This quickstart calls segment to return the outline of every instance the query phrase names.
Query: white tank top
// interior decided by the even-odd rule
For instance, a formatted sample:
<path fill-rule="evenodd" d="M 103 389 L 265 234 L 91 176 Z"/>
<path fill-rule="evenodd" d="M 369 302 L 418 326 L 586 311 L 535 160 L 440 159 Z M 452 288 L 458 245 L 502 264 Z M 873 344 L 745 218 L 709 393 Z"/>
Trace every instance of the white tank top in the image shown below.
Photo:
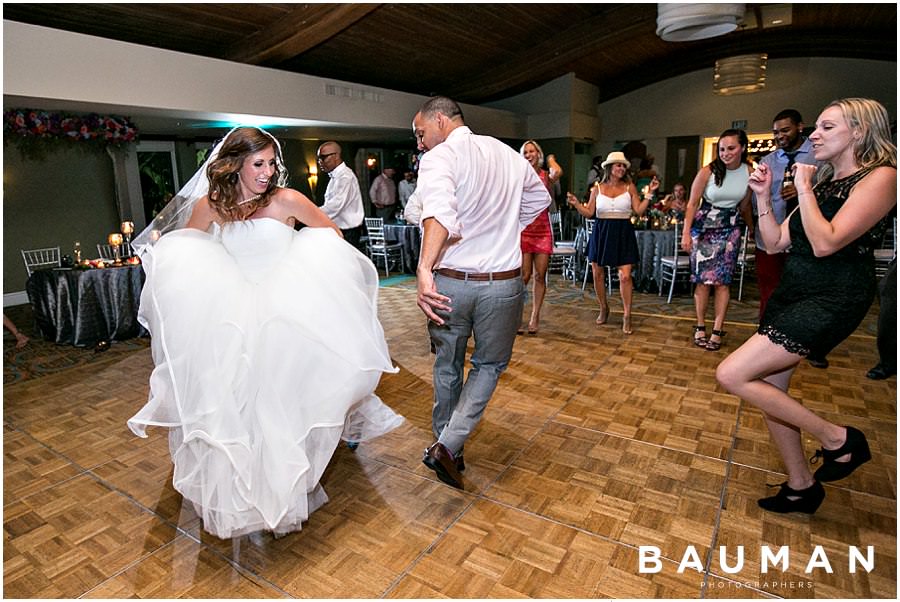
<path fill-rule="evenodd" d="M 627 190 L 622 193 L 614 197 L 610 197 L 598 192 L 596 199 L 596 217 L 604 219 L 629 219 L 632 212 L 632 201 L 630 192 Z"/>

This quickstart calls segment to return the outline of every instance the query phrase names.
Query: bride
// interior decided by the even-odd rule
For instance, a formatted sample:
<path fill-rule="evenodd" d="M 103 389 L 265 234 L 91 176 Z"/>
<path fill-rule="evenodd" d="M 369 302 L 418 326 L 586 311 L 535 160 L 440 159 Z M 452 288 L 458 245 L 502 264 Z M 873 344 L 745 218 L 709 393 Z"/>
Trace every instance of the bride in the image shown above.
<path fill-rule="evenodd" d="M 287 175 L 277 140 L 258 128 L 235 128 L 218 144 L 204 166 L 134 242 L 147 274 L 138 317 L 151 334 L 154 364 L 148 402 L 127 424 L 141 438 L 148 426 L 168 427 L 176 490 L 193 503 L 207 531 L 223 539 L 265 529 L 279 535 L 300 529 L 303 521 L 328 499 L 318 482 L 341 438 L 361 442 L 396 428 L 403 420 L 373 394 L 382 372 L 395 372 L 377 315 L 378 276 L 370 260 L 344 241 L 334 223 L 301 193 L 283 186 Z"/>

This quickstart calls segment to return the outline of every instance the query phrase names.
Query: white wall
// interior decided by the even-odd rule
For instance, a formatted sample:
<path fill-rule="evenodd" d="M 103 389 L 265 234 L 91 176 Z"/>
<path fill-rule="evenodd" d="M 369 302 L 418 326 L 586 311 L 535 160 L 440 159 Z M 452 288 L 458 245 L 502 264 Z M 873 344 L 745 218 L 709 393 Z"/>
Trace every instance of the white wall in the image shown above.
<path fill-rule="evenodd" d="M 183 115 L 238 114 L 305 120 L 319 123 L 409 129 L 414 114 L 426 97 L 325 78 L 303 75 L 127 43 L 4 20 L 4 96 L 107 105 L 110 109 L 135 107 L 179 113 Z M 511 112 L 493 108 L 464 106 L 467 122 L 477 131 L 499 137 L 520 138 L 524 136 L 524 120 Z M 350 91 L 351 97 L 327 94 L 327 86 Z"/>
<path fill-rule="evenodd" d="M 596 86 L 577 79 L 574 73 L 568 73 L 539 87 L 524 93 L 485 105 L 524 115 L 527 119 L 527 137 L 536 139 L 557 138 L 572 138 L 582 140 L 596 140 L 600 131 L 596 110 L 599 92 Z"/>

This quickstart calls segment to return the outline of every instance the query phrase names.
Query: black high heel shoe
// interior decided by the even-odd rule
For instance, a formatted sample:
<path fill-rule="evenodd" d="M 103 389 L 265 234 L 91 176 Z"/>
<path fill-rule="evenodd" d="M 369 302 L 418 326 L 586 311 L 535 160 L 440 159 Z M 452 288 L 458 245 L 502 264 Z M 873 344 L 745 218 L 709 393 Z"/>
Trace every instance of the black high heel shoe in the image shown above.
<path fill-rule="evenodd" d="M 814 478 L 822 482 L 830 482 L 846 478 L 858 467 L 871 459 L 871 453 L 865 435 L 854 427 L 846 426 L 846 441 L 838 450 L 829 450 L 822 448 L 816 451 L 810 461 L 814 465 L 820 456 L 824 461 L 814 474 Z M 849 460 L 839 463 L 836 459 L 847 454 L 851 454 Z"/>
<path fill-rule="evenodd" d="M 788 486 L 786 482 L 776 485 L 767 485 L 771 487 L 780 487 L 779 492 L 774 496 L 758 500 L 758 505 L 763 509 L 771 512 L 780 513 L 799 512 L 813 514 L 821 504 L 825 496 L 824 488 L 819 481 L 815 481 L 810 487 L 802 490 L 794 490 Z"/>
<path fill-rule="evenodd" d="M 708 341 L 706 334 L 706 329 L 705 325 L 696 325 L 692 328 L 694 329 L 693 344 L 697 346 L 702 348 L 706 348 Z"/>
<path fill-rule="evenodd" d="M 724 339 L 724 337 L 727 333 L 722 330 L 712 329 L 711 334 L 708 340 L 706 345 L 706 349 L 710 351 L 716 351 L 720 350 Z M 719 337 L 719 341 L 713 341 L 711 336 L 715 336 Z"/>

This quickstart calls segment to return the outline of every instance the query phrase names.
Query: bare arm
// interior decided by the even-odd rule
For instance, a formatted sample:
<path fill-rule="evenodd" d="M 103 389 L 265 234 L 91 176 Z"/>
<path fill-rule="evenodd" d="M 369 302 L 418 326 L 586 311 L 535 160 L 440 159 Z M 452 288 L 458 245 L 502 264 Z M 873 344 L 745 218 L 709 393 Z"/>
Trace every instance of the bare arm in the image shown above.
<path fill-rule="evenodd" d="M 209 203 L 208 197 L 204 196 L 195 203 L 190 217 L 185 227 L 196 229 L 206 232 L 211 224 L 216 221 L 218 216 Z"/>
<path fill-rule="evenodd" d="M 425 219 L 422 224 L 423 233 L 420 256 L 417 271 L 417 304 L 429 319 L 440 325 L 444 325 L 444 321 L 436 314 L 435 310 L 450 312 L 450 298 L 438 293 L 434 281 L 433 273 L 446 246 L 450 242 L 449 231 L 436 219 L 431 217 Z"/>
<path fill-rule="evenodd" d="M 632 204 L 632 209 L 638 216 L 643 215 L 652 199 L 652 195 L 659 187 L 659 179 L 655 176 L 651 180 L 648 190 L 647 196 L 642 199 L 639 197 L 635 186 L 633 183 L 629 184 L 629 188 Z"/>
<path fill-rule="evenodd" d="M 341 235 L 341 231 L 331 219 L 309 199 L 304 195 L 295 190 L 285 189 L 290 191 L 295 209 L 294 218 L 309 227 L 324 228 L 331 228 Z"/>
<path fill-rule="evenodd" d="M 784 219 L 783 223 L 779 225 L 776 220 L 771 203 L 771 173 L 769 168 L 765 163 L 761 163 L 750 176 L 749 185 L 750 190 L 757 197 L 758 223 L 758 233 L 768 254 L 772 254 L 784 251 L 791 245 L 789 229 L 789 215 Z"/>
<path fill-rule="evenodd" d="M 871 228 L 896 205 L 896 169 L 889 167 L 878 167 L 855 185 L 846 201 L 830 222 L 822 214 L 812 189 L 812 179 L 817 167 L 811 165 L 795 164 L 795 185 L 798 191 L 799 207 L 805 232 L 815 255 L 821 257 L 832 255 L 859 237 Z"/>
<path fill-rule="evenodd" d="M 293 189 L 283 188 L 276 193 L 272 203 L 267 209 L 271 212 L 270 217 L 274 217 L 287 224 L 291 218 L 309 227 L 318 228 L 332 228 L 342 237 L 341 231 L 325 213 L 303 194 Z"/>
<path fill-rule="evenodd" d="M 712 171 L 708 166 L 704 166 L 696 176 L 691 186 L 690 196 L 685 211 L 685 217 L 683 226 L 681 246 L 684 251 L 689 252 L 692 246 L 690 234 L 691 225 L 702 200 L 702 196 Z"/>
<path fill-rule="evenodd" d="M 738 208 L 743 220 L 749 229 L 750 236 L 754 231 L 753 217 L 752 196 L 753 195 L 752 190 L 748 187 L 745 194 L 738 206 Z M 747 168 L 752 175 L 752 168 L 747 164 Z"/>
<path fill-rule="evenodd" d="M 551 183 L 558 181 L 563 174 L 563 170 L 556 160 L 555 155 L 551 154 L 546 157 L 548 169 L 548 178 Z"/>
<path fill-rule="evenodd" d="M 599 185 L 595 184 L 592 188 L 588 203 L 584 206 L 571 192 L 567 193 L 567 203 L 571 206 L 576 209 L 577 212 L 587 219 L 592 219 L 595 217 L 596 207 L 596 199 L 599 189 Z"/>

